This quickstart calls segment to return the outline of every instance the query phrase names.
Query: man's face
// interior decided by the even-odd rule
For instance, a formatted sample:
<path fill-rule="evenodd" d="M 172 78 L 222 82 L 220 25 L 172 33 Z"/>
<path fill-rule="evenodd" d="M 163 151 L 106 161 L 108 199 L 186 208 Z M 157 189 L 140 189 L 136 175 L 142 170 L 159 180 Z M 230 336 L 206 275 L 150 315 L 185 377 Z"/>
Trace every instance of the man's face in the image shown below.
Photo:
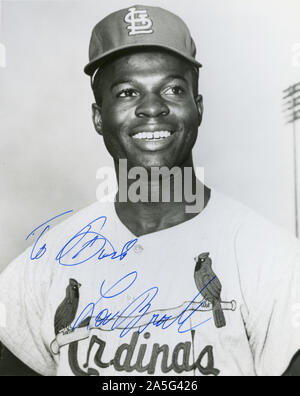
<path fill-rule="evenodd" d="M 165 166 L 170 167 L 183 165 L 189 158 L 197 137 L 197 131 L 201 121 L 202 111 L 202 101 L 200 96 L 196 97 L 193 87 L 193 76 L 192 67 L 189 63 L 177 56 L 161 51 L 145 51 L 119 57 L 108 64 L 103 70 L 98 87 L 101 101 L 98 106 L 94 106 L 94 121 L 97 131 L 103 135 L 106 147 L 115 160 L 127 158 L 129 166 L 142 166 L 148 168 L 155 166 Z"/>

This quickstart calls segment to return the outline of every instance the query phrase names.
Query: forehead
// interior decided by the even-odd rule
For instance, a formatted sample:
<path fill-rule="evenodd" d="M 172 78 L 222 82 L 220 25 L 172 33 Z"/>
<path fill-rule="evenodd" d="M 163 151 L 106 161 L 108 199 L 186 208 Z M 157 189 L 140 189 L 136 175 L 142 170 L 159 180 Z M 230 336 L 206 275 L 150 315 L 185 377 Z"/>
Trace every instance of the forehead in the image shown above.
<path fill-rule="evenodd" d="M 175 76 L 186 78 L 192 72 L 192 65 L 184 59 L 172 53 L 160 50 L 139 50 L 141 51 L 119 55 L 118 57 L 111 60 L 105 65 L 101 74 L 105 75 L 104 81 L 109 82 L 113 82 L 118 79 L 138 77 L 145 78 L 148 76 L 159 78 L 165 78 L 168 76 Z"/>

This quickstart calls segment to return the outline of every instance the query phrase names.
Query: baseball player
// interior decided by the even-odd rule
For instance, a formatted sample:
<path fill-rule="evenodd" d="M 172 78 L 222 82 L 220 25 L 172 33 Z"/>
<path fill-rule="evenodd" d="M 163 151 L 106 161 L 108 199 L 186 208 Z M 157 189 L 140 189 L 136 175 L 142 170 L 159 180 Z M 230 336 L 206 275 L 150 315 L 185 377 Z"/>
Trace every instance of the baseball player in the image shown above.
<path fill-rule="evenodd" d="M 196 48 L 187 26 L 179 17 L 161 8 L 135 5 L 118 11 L 101 20 L 93 30 L 90 45 L 89 62 L 84 71 L 90 76 L 95 99 L 93 106 L 93 122 L 114 161 L 119 187 L 115 202 L 95 203 L 74 215 L 61 214 L 66 220 L 53 228 L 51 218 L 28 235 L 33 245 L 6 268 L 0 277 L 0 301 L 5 305 L 7 314 L 6 327 L 0 328 L 0 339 L 9 358 L 15 356 L 33 371 L 42 375 L 74 376 L 138 375 L 209 376 L 300 375 L 300 333 L 297 312 L 300 301 L 300 251 L 299 242 L 282 229 L 269 223 L 251 210 L 203 184 L 196 177 L 192 154 L 203 112 L 202 98 L 198 91 L 198 77 L 200 64 L 196 59 Z M 170 198 L 166 203 L 160 192 L 164 176 L 139 184 L 147 199 L 130 200 L 136 181 L 126 175 L 138 168 L 149 175 L 154 168 L 177 169 L 176 177 L 169 176 Z M 183 187 L 188 186 L 194 194 L 194 201 L 188 200 L 182 192 L 179 198 L 174 184 L 178 174 Z M 187 169 L 191 169 L 189 182 L 184 175 Z M 201 205 L 194 205 L 199 195 L 202 194 Z M 148 199 L 158 193 L 158 200 Z"/>

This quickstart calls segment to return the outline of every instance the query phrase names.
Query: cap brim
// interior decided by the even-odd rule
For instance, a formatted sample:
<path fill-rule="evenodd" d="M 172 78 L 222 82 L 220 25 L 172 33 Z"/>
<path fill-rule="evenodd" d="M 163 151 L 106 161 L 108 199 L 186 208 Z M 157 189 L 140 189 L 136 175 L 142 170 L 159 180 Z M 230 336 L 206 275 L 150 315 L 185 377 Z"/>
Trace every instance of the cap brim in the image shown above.
<path fill-rule="evenodd" d="M 107 60 L 110 56 L 128 49 L 135 48 L 160 48 L 165 49 L 174 53 L 187 60 L 192 63 L 200 69 L 203 65 L 194 58 L 190 56 L 183 54 L 174 48 L 159 44 L 139 44 L 133 45 L 131 44 L 114 49 L 103 54 L 89 62 L 84 68 L 84 71 L 87 75 L 92 76 L 96 70 L 100 67 L 103 62 Z"/>

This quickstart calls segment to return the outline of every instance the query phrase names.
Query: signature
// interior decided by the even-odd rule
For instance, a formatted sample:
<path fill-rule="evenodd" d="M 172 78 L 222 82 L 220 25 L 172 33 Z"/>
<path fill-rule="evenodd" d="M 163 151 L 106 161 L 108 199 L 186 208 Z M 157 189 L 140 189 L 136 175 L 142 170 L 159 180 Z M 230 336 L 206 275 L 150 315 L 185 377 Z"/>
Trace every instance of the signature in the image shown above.
<path fill-rule="evenodd" d="M 138 333 L 141 334 L 151 325 L 165 330 L 173 325 L 178 327 L 178 333 L 186 333 L 207 322 L 212 319 L 209 318 L 191 327 L 188 325 L 192 316 L 205 303 L 205 299 L 199 303 L 195 303 L 197 299 L 206 288 L 216 277 L 215 275 L 199 292 L 188 304 L 180 314 L 175 316 L 170 315 L 153 313 L 150 320 L 142 321 L 145 316 L 149 317 L 149 312 L 151 308 L 151 304 L 158 295 L 159 288 L 155 286 L 148 289 L 143 292 L 121 311 L 110 312 L 108 308 L 103 309 L 94 316 L 93 315 L 96 307 L 99 302 L 105 299 L 112 299 L 122 294 L 132 286 L 136 282 L 138 275 L 136 270 L 125 275 L 104 292 L 105 279 L 102 283 L 99 290 L 100 294 L 100 298 L 95 302 L 91 302 L 81 311 L 72 327 L 72 330 L 87 324 L 87 329 L 90 327 L 95 328 L 107 326 L 109 323 L 109 330 L 122 329 L 120 333 L 120 339 L 127 334 L 133 329 L 138 327 Z"/>
<path fill-rule="evenodd" d="M 90 222 L 69 239 L 59 251 L 54 259 L 62 266 L 74 266 L 82 264 L 94 258 L 101 260 L 108 258 L 112 260 L 123 260 L 136 243 L 138 239 L 136 238 L 125 243 L 119 252 L 115 249 L 112 243 L 101 232 L 107 221 L 107 216 L 100 216 Z M 26 238 L 26 240 L 38 234 L 32 248 L 30 255 L 30 260 L 38 260 L 46 254 L 47 250 L 47 243 L 42 241 L 46 232 L 50 230 L 51 224 L 56 219 L 72 212 L 72 210 L 62 213 L 41 224 L 32 231 L 30 233 Z"/>

